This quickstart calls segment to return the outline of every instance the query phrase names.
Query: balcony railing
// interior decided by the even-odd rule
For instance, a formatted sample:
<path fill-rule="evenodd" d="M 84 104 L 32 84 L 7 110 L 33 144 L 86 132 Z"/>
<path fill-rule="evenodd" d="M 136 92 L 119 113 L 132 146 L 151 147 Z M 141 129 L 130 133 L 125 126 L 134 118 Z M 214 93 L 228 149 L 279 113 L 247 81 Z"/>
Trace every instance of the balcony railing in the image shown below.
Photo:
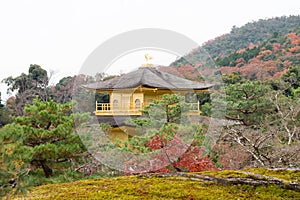
<path fill-rule="evenodd" d="M 124 104 L 116 106 L 117 105 L 113 105 L 113 103 L 98 103 L 96 100 L 96 107 L 95 114 L 98 115 L 108 116 L 111 115 L 142 115 L 142 113 L 140 110 L 144 108 L 147 104 L 144 103 L 140 105 L 140 108 L 134 107 L 136 106 L 132 103 Z M 189 114 L 196 114 L 196 115 L 200 114 L 200 107 L 199 103 L 188 103 L 189 107 Z"/>
<path fill-rule="evenodd" d="M 143 114 L 139 111 L 143 108 L 135 108 L 132 103 L 126 104 L 123 103 L 122 105 L 113 105 L 113 103 L 98 103 L 96 100 L 96 107 L 95 114 L 98 115 L 139 115 Z"/>

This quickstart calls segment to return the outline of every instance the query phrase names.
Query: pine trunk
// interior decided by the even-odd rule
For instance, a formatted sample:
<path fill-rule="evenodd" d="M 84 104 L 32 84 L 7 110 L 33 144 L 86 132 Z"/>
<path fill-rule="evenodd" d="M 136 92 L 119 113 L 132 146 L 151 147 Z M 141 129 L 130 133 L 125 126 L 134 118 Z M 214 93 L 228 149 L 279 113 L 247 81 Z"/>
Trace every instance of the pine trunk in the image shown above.
<path fill-rule="evenodd" d="M 48 177 L 52 176 L 52 170 L 48 165 L 47 166 L 45 161 L 41 161 L 40 163 L 42 167 L 46 178 L 50 178 Z"/>

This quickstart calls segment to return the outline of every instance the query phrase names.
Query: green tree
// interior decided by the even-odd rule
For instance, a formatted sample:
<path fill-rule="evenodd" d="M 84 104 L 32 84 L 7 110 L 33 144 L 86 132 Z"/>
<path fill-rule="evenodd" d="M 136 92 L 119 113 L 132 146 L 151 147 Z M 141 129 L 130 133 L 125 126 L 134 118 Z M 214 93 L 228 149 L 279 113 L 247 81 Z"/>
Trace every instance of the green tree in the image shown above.
<path fill-rule="evenodd" d="M 227 107 L 226 118 L 232 120 L 236 120 L 247 126 L 252 125 L 259 124 L 267 113 L 273 111 L 273 109 L 266 95 L 270 88 L 262 83 L 258 81 L 245 81 L 247 82 L 230 85 L 226 88 L 226 99 Z"/>
<path fill-rule="evenodd" d="M 240 83 L 242 82 L 242 78 L 240 74 L 236 72 L 232 72 L 231 74 L 222 74 L 222 78 L 224 83 L 228 85 L 231 84 Z"/>
<path fill-rule="evenodd" d="M 73 87 L 75 79 L 75 77 L 67 76 L 69 77 L 64 77 L 61 79 L 59 81 L 56 85 L 49 88 L 50 90 L 50 94 L 51 98 L 55 100 L 55 102 L 60 103 L 66 103 L 71 101 L 72 99 Z"/>
<path fill-rule="evenodd" d="M 33 105 L 27 104 L 24 109 L 24 116 L 20 116 L 13 118 L 13 123 L 6 125 L 3 129 L 0 140 L 3 144 L 4 158 L 4 162 L 8 168 L 14 171 L 19 171 L 28 167 L 33 166 L 36 168 L 42 168 L 46 177 L 49 177 L 53 174 L 52 167 L 61 168 L 70 167 L 71 163 L 79 161 L 85 149 L 79 138 L 74 132 L 74 116 L 76 119 L 83 120 L 88 119 L 88 114 L 83 114 L 71 115 L 72 104 L 57 104 L 52 99 L 45 102 L 35 98 Z"/>
<path fill-rule="evenodd" d="M 52 86 L 48 87 L 49 94 L 50 96 L 55 102 L 63 104 L 63 103 L 67 103 L 73 100 L 77 102 L 76 109 L 80 110 L 80 111 L 93 113 L 95 110 L 95 101 L 101 102 L 99 100 L 102 96 L 102 95 L 94 91 L 89 91 L 82 87 L 82 85 L 93 83 L 97 80 L 101 78 L 101 74 L 96 74 L 96 76 L 95 77 L 87 75 L 82 74 L 78 74 L 80 75 L 64 77 L 61 79 L 59 81 L 55 86 Z"/>
<path fill-rule="evenodd" d="M 48 84 L 49 80 L 48 75 L 46 70 L 45 70 L 40 66 L 35 64 L 31 64 L 28 71 L 29 72 L 28 76 L 32 79 L 34 83 L 36 88 L 46 88 Z"/>
<path fill-rule="evenodd" d="M 227 143 L 231 146 L 240 145 L 245 152 L 250 154 L 259 165 L 265 167 L 266 165 L 265 161 L 266 156 L 265 145 L 273 135 L 267 133 L 261 128 L 268 114 L 275 111 L 275 106 L 272 105 L 269 99 L 268 93 L 270 90 L 269 86 L 259 81 L 245 81 L 247 82 L 228 85 L 226 89 L 226 97 L 221 100 L 225 100 L 227 108 L 225 116 L 228 119 L 233 121 L 233 123 L 227 123 L 224 128 L 220 141 Z"/>
<path fill-rule="evenodd" d="M 251 155 L 255 164 L 264 167 L 299 167 L 299 125 L 300 121 L 299 96 L 297 92 L 294 92 L 294 96 L 288 96 L 284 95 L 286 89 L 288 84 L 280 81 L 269 81 L 265 83 L 259 82 L 246 82 L 242 84 L 238 84 L 230 85 L 227 89 L 227 110 L 226 117 L 241 123 L 226 124 L 222 137 L 225 142 L 239 145 L 243 150 Z"/>
<path fill-rule="evenodd" d="M 3 108 L 5 106 L 2 104 L 1 91 L 0 93 L 0 108 Z"/>
<path fill-rule="evenodd" d="M 2 104 L 1 95 L 1 91 L 0 93 L 0 127 L 1 127 L 10 122 L 10 117 L 9 119 L 10 114 L 6 108 L 4 104 Z"/>
<path fill-rule="evenodd" d="M 153 104 L 147 105 L 144 110 L 141 110 L 143 114 L 143 118 L 135 118 L 128 120 L 128 124 L 137 125 L 137 127 L 141 127 L 140 131 L 146 134 L 148 129 L 156 128 L 160 128 L 167 124 L 176 126 L 184 119 L 186 115 L 186 111 L 188 111 L 188 104 L 184 103 L 184 97 L 179 95 L 174 94 L 170 95 L 166 94 L 162 95 L 160 100 L 154 100 Z M 170 134 L 173 136 L 174 133 Z"/>
<path fill-rule="evenodd" d="M 289 69 L 282 77 L 282 80 L 287 83 L 288 83 L 289 87 L 286 90 L 287 95 L 292 95 L 292 90 L 300 87 L 300 66 L 298 65 L 299 66 L 294 66 Z"/>
<path fill-rule="evenodd" d="M 28 71 L 28 74 L 23 73 L 20 75 L 16 77 L 12 77 L 12 76 L 6 78 L 2 80 L 8 87 L 8 93 L 11 92 L 16 92 L 15 106 L 14 110 L 15 109 L 13 114 L 16 116 L 21 115 L 23 114 L 23 110 L 26 103 L 32 103 L 34 98 L 37 96 L 41 99 L 45 101 L 49 98 L 47 88 L 49 81 L 48 75 L 46 70 L 42 69 L 42 67 L 38 65 L 34 64 L 31 64 Z"/>

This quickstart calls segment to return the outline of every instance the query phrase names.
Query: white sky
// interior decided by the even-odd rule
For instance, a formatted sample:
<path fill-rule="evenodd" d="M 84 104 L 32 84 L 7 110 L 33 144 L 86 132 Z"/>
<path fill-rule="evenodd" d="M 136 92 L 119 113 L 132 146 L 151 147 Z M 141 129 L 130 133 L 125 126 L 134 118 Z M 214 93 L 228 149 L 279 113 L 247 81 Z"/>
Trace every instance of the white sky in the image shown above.
<path fill-rule="evenodd" d="M 249 0 L 245 1 L 223 0 L 210 0 L 206 1 L 192 0 L 96 0 L 0 0 L 0 80 L 9 76 L 18 76 L 23 72 L 27 73 L 30 64 L 40 64 L 45 70 L 55 70 L 55 81 L 65 76 L 77 74 L 81 66 L 90 53 L 103 42 L 112 37 L 123 32 L 141 28 L 161 28 L 175 31 L 188 37 L 200 44 L 215 37 L 229 32 L 234 25 L 239 27 L 251 21 L 285 15 L 300 15 L 300 0 L 286 0 L 282 1 L 272 0 Z M 5 84 L 0 84 L 0 89 L 3 101 L 7 99 Z M 162 64 L 166 64 L 173 61 L 174 56 L 166 56 Z"/>

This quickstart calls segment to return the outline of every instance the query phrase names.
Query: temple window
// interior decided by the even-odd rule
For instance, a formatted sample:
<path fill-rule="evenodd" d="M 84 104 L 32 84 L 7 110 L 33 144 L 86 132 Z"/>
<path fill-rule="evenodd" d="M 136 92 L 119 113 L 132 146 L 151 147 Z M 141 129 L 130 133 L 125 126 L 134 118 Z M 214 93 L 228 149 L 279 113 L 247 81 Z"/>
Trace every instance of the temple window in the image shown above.
<path fill-rule="evenodd" d="M 141 107 L 141 103 L 140 99 L 136 99 L 135 102 L 135 109 L 140 109 Z"/>
<path fill-rule="evenodd" d="M 113 103 L 113 108 L 114 110 L 118 110 L 119 108 L 119 104 L 118 100 L 114 100 Z"/>

